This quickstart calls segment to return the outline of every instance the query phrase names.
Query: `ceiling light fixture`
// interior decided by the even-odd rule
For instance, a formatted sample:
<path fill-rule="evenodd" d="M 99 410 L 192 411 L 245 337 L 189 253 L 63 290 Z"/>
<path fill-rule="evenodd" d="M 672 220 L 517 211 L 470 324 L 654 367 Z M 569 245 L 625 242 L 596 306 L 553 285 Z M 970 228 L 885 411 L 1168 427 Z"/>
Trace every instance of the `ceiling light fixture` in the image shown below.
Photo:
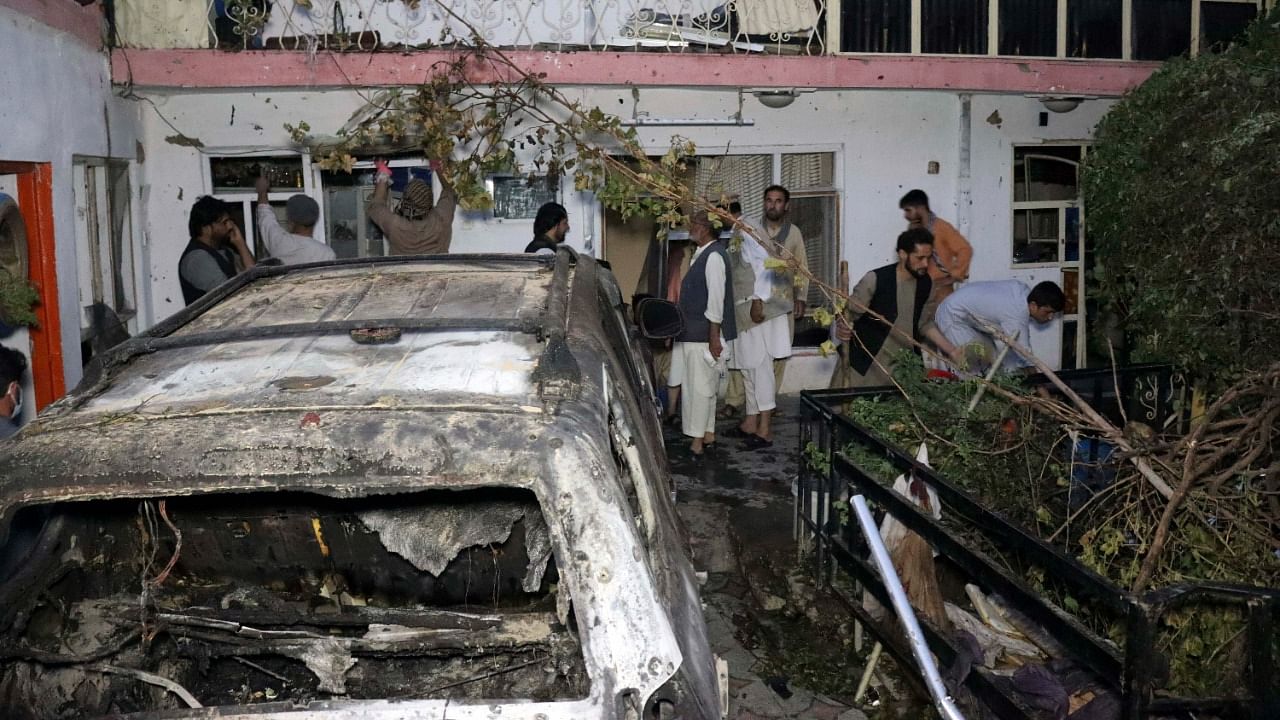
<path fill-rule="evenodd" d="M 744 92 L 750 92 L 759 102 L 767 107 L 777 109 L 786 107 L 792 104 L 799 95 L 810 92 L 814 92 L 814 88 L 744 88 Z"/>
<path fill-rule="evenodd" d="M 1042 105 L 1048 110 L 1055 113 L 1067 113 L 1072 111 L 1078 107 L 1085 98 L 1079 97 L 1048 96 L 1039 98 Z"/>

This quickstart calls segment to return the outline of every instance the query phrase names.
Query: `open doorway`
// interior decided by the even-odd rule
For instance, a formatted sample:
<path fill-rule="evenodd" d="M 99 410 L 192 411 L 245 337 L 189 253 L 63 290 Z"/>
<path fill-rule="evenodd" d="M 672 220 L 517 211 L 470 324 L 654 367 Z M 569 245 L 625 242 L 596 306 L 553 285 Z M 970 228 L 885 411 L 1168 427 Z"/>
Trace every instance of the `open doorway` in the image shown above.
<path fill-rule="evenodd" d="M 6 214 L 4 235 L 8 238 L 6 250 L 0 252 L 6 259 L 6 271 L 26 277 L 39 293 L 39 301 L 34 310 L 37 322 L 31 327 L 10 327 L 0 322 L 0 344 L 23 352 L 28 358 L 29 378 L 25 392 L 35 399 L 34 408 L 29 403 L 22 420 L 29 420 L 33 411 L 42 409 L 66 393 L 55 265 L 52 182 L 52 169 L 49 163 L 10 162 L 0 160 L 0 204 L 11 208 Z"/>

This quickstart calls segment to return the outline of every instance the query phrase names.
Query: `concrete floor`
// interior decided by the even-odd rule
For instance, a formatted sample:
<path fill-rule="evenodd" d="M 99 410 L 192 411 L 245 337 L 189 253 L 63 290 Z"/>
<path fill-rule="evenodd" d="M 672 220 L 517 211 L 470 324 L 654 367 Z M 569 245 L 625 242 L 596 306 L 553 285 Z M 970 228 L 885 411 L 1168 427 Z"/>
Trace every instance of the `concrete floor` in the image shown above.
<path fill-rule="evenodd" d="M 798 472 L 798 395 L 780 398 L 783 417 L 776 422 L 773 448 L 745 452 L 740 441 L 722 435 L 738 421 L 720 422 L 717 442 L 702 459 L 695 459 L 688 451 L 688 442 L 677 426 L 667 429 L 667 444 L 677 488 L 677 507 L 691 534 L 694 567 L 709 574 L 702 591 L 712 648 L 730 664 L 730 717 L 739 720 L 758 718 L 816 718 L 820 720 L 866 720 L 864 712 L 846 704 L 853 693 L 837 693 L 843 700 L 820 694 L 803 686 L 815 663 L 788 649 L 811 644 L 824 644 L 823 652 L 857 663 L 857 658 L 841 636 L 848 626 L 804 602 L 814 596 L 803 572 L 796 571 L 798 560 L 793 538 L 791 485 Z M 856 683 L 856 666 L 847 668 L 837 663 L 848 687 Z M 823 677 L 821 684 L 832 686 L 842 683 L 840 678 Z M 829 672 L 831 665 L 819 659 L 816 664 L 827 666 L 819 672 Z M 840 623 L 833 632 L 830 622 Z"/>

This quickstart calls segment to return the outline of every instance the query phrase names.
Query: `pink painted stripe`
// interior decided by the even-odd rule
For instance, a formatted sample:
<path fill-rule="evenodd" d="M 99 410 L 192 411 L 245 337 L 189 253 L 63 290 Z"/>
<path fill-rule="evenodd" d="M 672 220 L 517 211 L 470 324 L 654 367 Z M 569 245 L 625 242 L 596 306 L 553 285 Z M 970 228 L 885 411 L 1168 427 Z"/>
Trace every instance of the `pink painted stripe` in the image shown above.
<path fill-rule="evenodd" d="M 547 82 L 557 85 L 716 87 L 770 86 L 839 89 L 906 89 L 1117 96 L 1142 83 L 1158 67 L 1159 63 L 1110 61 L 911 56 L 838 56 L 794 57 L 618 52 L 568 52 L 510 51 L 506 54 L 520 67 L 533 73 L 545 73 Z M 114 50 L 113 55 L 113 82 L 153 88 L 216 88 L 386 86 L 417 84 L 457 57 L 450 51 L 420 51 L 405 53 L 321 54 L 311 61 L 305 53 L 284 51 L 144 50 Z M 492 68 L 475 68 L 470 75 L 483 82 L 502 77 Z"/>
<path fill-rule="evenodd" d="M 0 7 L 9 8 L 53 29 L 70 34 L 94 49 L 103 48 L 102 33 L 103 15 L 102 6 L 98 3 L 82 6 L 72 0 L 0 0 Z"/>

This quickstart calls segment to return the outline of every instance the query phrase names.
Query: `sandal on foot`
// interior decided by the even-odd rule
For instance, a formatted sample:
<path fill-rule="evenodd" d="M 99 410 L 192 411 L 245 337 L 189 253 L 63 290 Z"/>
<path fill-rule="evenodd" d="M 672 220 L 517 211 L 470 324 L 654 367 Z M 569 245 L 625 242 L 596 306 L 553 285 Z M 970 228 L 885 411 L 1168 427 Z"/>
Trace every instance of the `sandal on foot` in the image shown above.
<path fill-rule="evenodd" d="M 773 446 L 773 442 L 757 435 L 752 434 L 743 443 L 745 449 L 751 451 L 766 448 L 770 448 Z"/>

